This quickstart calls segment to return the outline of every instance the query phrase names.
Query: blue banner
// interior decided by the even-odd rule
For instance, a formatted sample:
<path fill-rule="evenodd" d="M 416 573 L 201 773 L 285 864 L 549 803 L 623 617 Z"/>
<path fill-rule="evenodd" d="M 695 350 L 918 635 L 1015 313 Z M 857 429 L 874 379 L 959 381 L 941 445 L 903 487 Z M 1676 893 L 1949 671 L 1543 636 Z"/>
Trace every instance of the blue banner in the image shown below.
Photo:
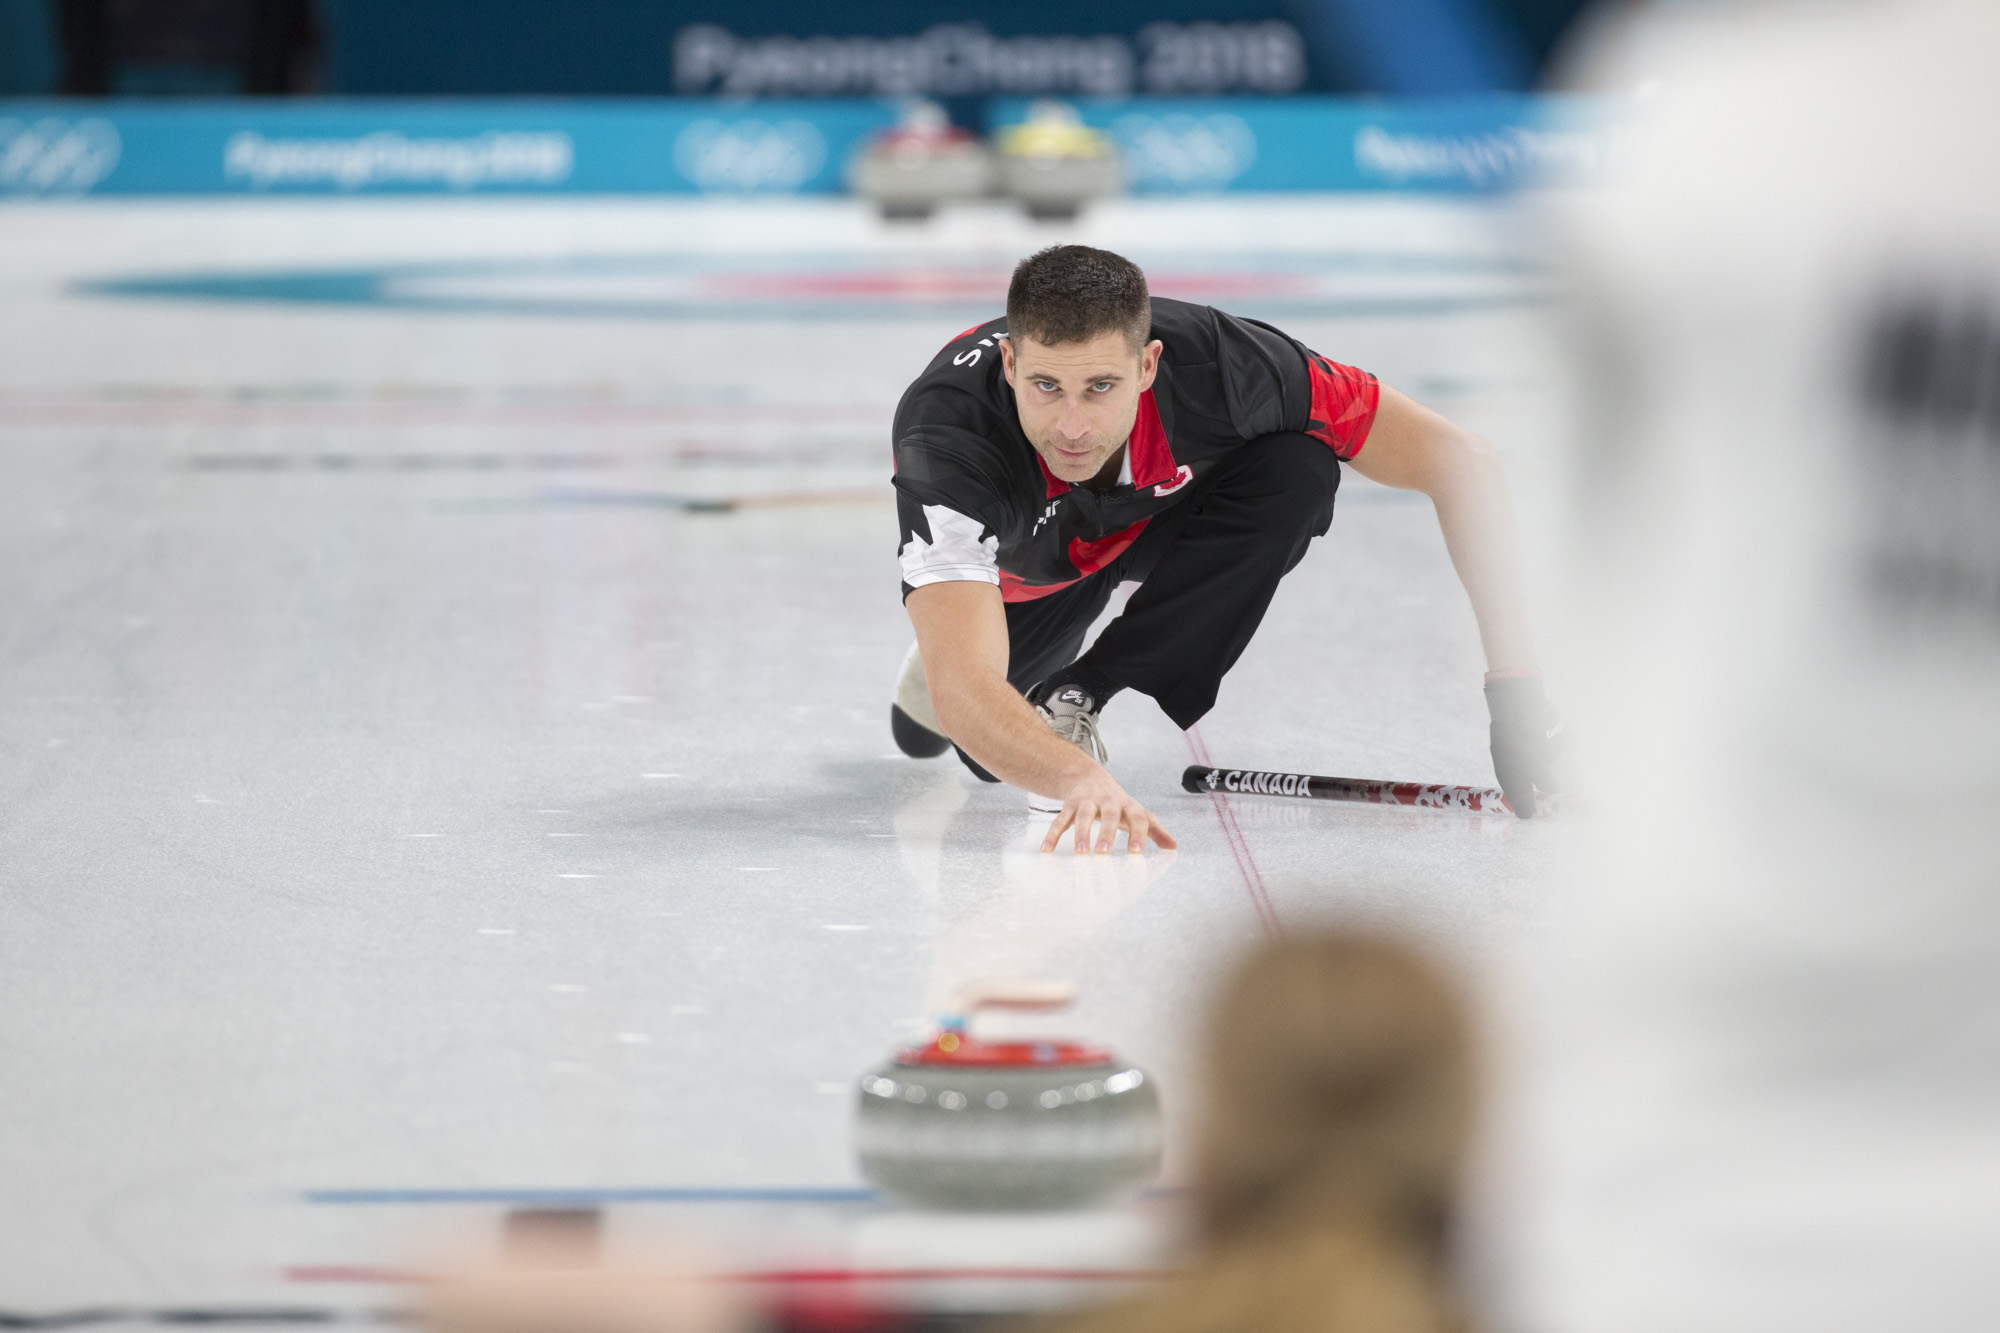
<path fill-rule="evenodd" d="M 786 194 L 838 192 L 846 161 L 868 134 L 895 122 L 891 104 L 865 101 L 772 103 L 470 101 L 269 103 L 236 100 L 177 105 L 0 101 L 0 195 L 511 193 L 697 193 Z"/>
<path fill-rule="evenodd" d="M 192 103 L 0 101 L 0 196 L 544 193 L 819 194 L 840 192 L 847 162 L 873 132 L 895 122 L 894 106 L 886 101 L 663 101 L 219 101 Z M 1615 131 L 1600 105 L 1579 100 L 1502 96 L 1437 103 L 1328 98 L 1121 99 L 1077 103 L 1084 120 L 1116 140 L 1130 190 L 1145 194 L 1257 191 L 1413 190 L 1480 193 L 1591 177 L 1615 148 Z M 1021 120 L 1029 103 L 1007 99 L 990 108 L 995 126 Z"/>

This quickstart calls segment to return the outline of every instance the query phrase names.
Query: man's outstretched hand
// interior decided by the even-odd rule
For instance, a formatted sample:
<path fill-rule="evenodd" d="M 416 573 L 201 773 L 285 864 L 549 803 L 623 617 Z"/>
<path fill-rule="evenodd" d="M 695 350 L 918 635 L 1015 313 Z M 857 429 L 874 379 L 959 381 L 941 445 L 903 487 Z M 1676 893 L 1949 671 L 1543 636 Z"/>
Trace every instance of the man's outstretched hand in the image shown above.
<path fill-rule="evenodd" d="M 1558 790 L 1552 764 L 1566 744 L 1561 718 L 1545 694 L 1542 680 L 1534 675 L 1489 680 L 1484 688 L 1491 719 L 1491 750 L 1495 773 L 1513 811 L 1521 818 L 1531 818 L 1537 811 L 1536 792 L 1548 794 Z"/>
<path fill-rule="evenodd" d="M 1090 854 L 1093 825 L 1097 831 L 1096 852 L 1110 853 L 1121 828 L 1127 833 L 1127 853 L 1142 854 L 1148 837 L 1163 849 L 1172 850 L 1178 846 L 1173 836 L 1143 805 L 1131 798 L 1107 772 L 1099 768 L 1071 783 L 1063 793 L 1064 805 L 1049 828 L 1040 851 L 1053 852 L 1065 831 L 1074 828 L 1074 849 L 1077 854 Z"/>

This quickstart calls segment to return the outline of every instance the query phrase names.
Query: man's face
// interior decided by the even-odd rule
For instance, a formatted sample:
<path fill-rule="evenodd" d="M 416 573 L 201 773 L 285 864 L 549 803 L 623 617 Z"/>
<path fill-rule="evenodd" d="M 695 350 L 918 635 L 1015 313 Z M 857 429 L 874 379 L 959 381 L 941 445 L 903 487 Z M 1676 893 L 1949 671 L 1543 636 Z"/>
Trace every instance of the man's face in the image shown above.
<path fill-rule="evenodd" d="M 1022 428 L 1052 474 L 1073 485 L 1089 482 L 1111 469 L 1136 420 L 1139 397 L 1154 381 L 1162 345 L 1157 339 L 1134 352 L 1121 332 L 1109 331 L 1086 342 L 1045 345 L 1028 338 L 1009 337 L 1000 343 L 1005 375 L 1015 392 Z"/>

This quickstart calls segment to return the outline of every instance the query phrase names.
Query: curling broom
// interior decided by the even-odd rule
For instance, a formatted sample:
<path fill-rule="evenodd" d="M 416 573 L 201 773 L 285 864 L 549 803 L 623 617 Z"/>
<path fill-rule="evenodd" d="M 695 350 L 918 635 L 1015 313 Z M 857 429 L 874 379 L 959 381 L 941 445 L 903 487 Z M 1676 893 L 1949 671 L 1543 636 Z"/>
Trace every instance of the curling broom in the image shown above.
<path fill-rule="evenodd" d="M 1499 788 L 1386 781 L 1191 765 L 1184 771 L 1181 784 L 1188 792 L 1270 795 L 1320 800 L 1417 807 L 1475 813 L 1515 813 Z M 1570 807 L 1560 795 L 1542 795 L 1537 801 L 1537 814 L 1558 813 Z"/>

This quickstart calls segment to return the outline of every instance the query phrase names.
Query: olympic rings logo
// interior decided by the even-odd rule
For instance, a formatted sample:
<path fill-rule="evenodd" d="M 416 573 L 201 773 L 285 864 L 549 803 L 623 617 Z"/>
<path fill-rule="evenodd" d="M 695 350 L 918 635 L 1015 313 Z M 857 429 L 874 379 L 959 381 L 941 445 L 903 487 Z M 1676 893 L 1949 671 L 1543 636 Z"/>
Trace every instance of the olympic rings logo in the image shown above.
<path fill-rule="evenodd" d="M 91 190 L 115 169 L 123 148 L 116 128 L 106 120 L 93 118 L 72 122 L 48 117 L 32 122 L 0 117 L 0 192 L 19 194 L 80 194 Z"/>
<path fill-rule="evenodd" d="M 672 157 L 682 176 L 705 192 L 786 193 L 798 191 L 822 169 L 828 155 L 824 134 L 808 121 L 792 119 L 771 123 L 755 119 L 728 121 L 704 118 L 686 127 L 675 140 Z"/>

